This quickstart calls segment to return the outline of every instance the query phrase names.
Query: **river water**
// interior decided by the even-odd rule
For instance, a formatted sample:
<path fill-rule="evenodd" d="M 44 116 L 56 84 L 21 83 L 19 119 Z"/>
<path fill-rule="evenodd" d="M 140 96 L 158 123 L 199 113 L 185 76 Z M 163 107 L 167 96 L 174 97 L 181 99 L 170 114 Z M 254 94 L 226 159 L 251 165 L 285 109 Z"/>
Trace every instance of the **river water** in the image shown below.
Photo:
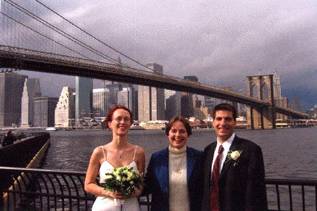
<path fill-rule="evenodd" d="M 266 174 L 266 178 L 296 178 L 317 179 L 317 127 L 311 128 L 293 128 L 270 130 L 237 130 L 236 135 L 249 139 L 261 146 L 263 152 Z M 111 140 L 111 135 L 110 131 L 102 130 L 75 130 L 71 131 L 51 131 L 51 143 L 43 168 L 50 169 L 57 169 L 81 171 L 85 171 L 89 161 L 90 155 L 95 147 L 106 143 Z M 167 146 L 167 138 L 162 130 L 133 130 L 129 132 L 129 138 L 130 142 L 144 147 L 146 154 L 147 165 L 152 152 L 159 150 Z M 188 145 L 198 149 L 203 150 L 206 145 L 215 140 L 214 130 L 195 130 L 189 140 Z"/>

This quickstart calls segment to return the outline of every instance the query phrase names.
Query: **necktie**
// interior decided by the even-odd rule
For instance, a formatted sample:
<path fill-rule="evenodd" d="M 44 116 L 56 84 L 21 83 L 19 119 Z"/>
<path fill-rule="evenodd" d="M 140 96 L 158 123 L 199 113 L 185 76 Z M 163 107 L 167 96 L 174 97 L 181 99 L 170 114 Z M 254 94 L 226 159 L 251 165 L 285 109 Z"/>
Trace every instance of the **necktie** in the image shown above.
<path fill-rule="evenodd" d="M 220 165 L 222 157 L 222 153 L 224 149 L 222 145 L 220 145 L 218 151 L 218 153 L 216 159 L 214 163 L 212 174 L 211 183 L 211 193 L 210 198 L 211 206 L 211 211 L 219 211 L 219 181 L 220 169 Z"/>

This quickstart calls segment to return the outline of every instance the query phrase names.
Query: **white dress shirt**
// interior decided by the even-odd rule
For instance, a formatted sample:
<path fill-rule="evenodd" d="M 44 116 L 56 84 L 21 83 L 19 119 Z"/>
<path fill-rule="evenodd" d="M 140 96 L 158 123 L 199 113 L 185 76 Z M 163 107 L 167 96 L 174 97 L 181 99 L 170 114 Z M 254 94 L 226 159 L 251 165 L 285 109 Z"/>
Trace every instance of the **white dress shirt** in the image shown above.
<path fill-rule="evenodd" d="M 220 146 L 221 145 L 222 145 L 224 149 L 222 153 L 222 157 L 220 163 L 221 161 L 220 169 L 220 173 L 221 171 L 223 166 L 231 145 L 234 139 L 235 135 L 235 133 L 233 133 L 228 139 L 221 144 L 220 140 L 217 137 L 217 145 L 214 152 L 213 157 L 211 172 L 212 172 L 214 164 L 215 161 L 218 154 L 218 150 Z"/>

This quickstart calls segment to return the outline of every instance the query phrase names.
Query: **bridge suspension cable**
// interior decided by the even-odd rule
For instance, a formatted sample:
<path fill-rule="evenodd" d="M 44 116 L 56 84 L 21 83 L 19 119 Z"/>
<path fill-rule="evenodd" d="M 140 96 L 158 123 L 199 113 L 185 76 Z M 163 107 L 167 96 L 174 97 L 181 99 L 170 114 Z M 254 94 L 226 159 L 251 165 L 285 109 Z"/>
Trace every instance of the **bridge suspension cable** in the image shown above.
<path fill-rule="evenodd" d="M 15 22 L 32 31 L 35 33 L 39 34 L 41 36 L 45 37 L 45 38 L 50 40 L 51 41 L 52 41 L 57 44 L 73 52 L 87 59 L 89 59 L 88 57 L 78 51 L 74 50 L 75 49 L 70 48 L 62 43 L 53 39 L 46 35 L 32 28 L 10 16 L 9 15 L 4 13 L 1 10 L 0 13 L 9 19 Z"/>
<path fill-rule="evenodd" d="M 124 53 L 123 53 L 105 42 L 95 36 L 78 26 L 78 25 L 67 19 L 63 16 L 57 12 L 53 9 L 49 7 L 45 4 L 38 0 L 34 0 L 38 3 L 58 16 L 67 22 L 81 31 L 87 35 L 91 37 L 100 43 L 114 51 L 119 54 L 130 60 L 143 67 L 152 71 L 153 70 L 140 62 Z"/>
<path fill-rule="evenodd" d="M 97 50 L 91 46 L 81 41 L 75 37 L 57 27 L 41 18 L 33 13 L 22 6 L 13 1 L 9 0 L 4 0 L 7 2 L 12 6 L 14 7 L 23 13 L 34 19 L 42 24 L 56 32 L 62 36 L 68 39 L 86 49 L 92 52 L 105 59 L 114 63 L 119 63 L 115 59 L 107 55 L 102 52 Z"/>

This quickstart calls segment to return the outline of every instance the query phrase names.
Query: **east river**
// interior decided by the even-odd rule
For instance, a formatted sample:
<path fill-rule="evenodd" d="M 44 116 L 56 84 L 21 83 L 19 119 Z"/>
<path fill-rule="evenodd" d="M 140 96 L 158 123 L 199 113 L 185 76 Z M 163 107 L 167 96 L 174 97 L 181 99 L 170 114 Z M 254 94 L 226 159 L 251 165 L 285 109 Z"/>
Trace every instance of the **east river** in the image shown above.
<path fill-rule="evenodd" d="M 237 135 L 251 140 L 261 146 L 263 152 L 265 165 L 266 175 L 267 178 L 298 178 L 317 179 L 317 127 L 311 128 L 293 128 L 270 130 L 236 130 Z M 51 132 L 51 144 L 42 168 L 51 169 L 57 169 L 81 171 L 85 171 L 87 167 L 91 153 L 96 146 L 103 145 L 111 140 L 111 135 L 110 131 L 100 130 L 75 130 L 71 131 L 55 131 Z M 146 154 L 147 165 L 152 152 L 159 150 L 167 146 L 167 138 L 162 130 L 133 130 L 129 132 L 129 141 L 144 147 Z M 215 140 L 214 130 L 195 130 L 189 140 L 188 145 L 201 150 L 212 141 Z"/>

